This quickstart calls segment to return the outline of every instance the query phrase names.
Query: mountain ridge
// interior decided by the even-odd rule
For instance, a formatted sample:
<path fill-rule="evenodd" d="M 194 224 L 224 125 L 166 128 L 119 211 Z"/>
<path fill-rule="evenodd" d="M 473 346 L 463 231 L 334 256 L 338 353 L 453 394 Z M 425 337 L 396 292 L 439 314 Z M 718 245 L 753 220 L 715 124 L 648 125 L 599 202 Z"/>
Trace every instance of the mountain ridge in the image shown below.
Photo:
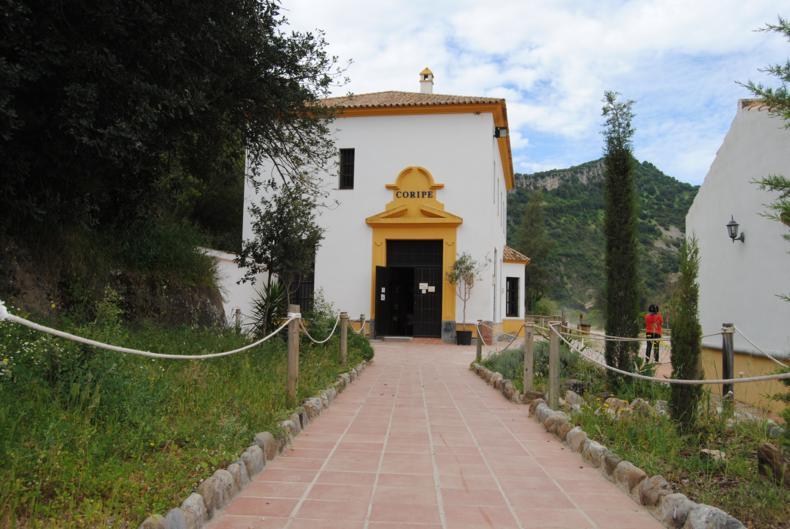
<path fill-rule="evenodd" d="M 605 238 L 603 232 L 604 204 L 604 170 L 603 159 L 596 159 L 575 166 L 528 174 L 516 173 L 515 178 L 516 188 L 508 197 L 508 244 L 516 248 L 517 234 L 529 198 L 537 190 L 543 191 L 545 226 L 547 234 L 554 241 L 547 265 L 554 271 L 546 295 L 566 308 L 587 310 L 598 309 L 604 285 Z M 699 187 L 682 182 L 664 173 L 650 162 L 635 160 L 634 167 L 638 201 L 638 239 L 640 259 L 639 264 L 644 304 L 665 302 L 669 297 L 669 292 L 677 270 L 677 254 L 685 233 L 685 216 Z"/>

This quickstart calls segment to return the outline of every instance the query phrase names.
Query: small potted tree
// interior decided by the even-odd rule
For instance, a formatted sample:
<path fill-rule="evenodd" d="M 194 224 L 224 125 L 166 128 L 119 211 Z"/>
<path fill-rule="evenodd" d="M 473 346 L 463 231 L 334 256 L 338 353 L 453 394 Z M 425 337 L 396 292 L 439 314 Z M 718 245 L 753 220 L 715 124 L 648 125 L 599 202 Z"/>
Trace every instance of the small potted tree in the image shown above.
<path fill-rule="evenodd" d="M 456 331 L 456 340 L 458 345 L 471 345 L 472 330 L 467 330 L 466 311 L 467 303 L 471 297 L 471 293 L 479 273 L 479 264 L 467 253 L 462 253 L 456 261 L 452 268 L 447 274 L 447 279 L 455 288 L 457 297 L 462 301 L 462 314 L 463 318 L 462 325 L 462 330 Z"/>

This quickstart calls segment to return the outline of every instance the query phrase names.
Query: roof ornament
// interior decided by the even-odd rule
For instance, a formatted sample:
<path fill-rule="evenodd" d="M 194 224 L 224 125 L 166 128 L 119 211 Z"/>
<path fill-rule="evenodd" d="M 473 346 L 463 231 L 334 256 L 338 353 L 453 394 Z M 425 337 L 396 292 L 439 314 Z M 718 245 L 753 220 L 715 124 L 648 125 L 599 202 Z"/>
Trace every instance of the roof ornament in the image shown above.
<path fill-rule="evenodd" d="M 433 94 L 433 87 L 434 75 L 432 71 L 427 67 L 420 72 L 420 93 L 427 94 Z"/>

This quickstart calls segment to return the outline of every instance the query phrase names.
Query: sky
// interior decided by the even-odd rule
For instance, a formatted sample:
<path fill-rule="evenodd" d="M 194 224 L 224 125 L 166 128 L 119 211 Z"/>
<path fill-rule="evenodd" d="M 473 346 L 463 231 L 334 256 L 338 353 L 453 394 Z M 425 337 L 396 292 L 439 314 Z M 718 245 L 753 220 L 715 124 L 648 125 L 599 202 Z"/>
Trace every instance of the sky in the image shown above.
<path fill-rule="evenodd" d="M 634 100 L 634 152 L 637 159 L 650 161 L 666 173 L 689 183 L 701 183 L 734 117 L 738 100 L 751 94 L 737 83 L 751 80 L 776 85 L 774 80 L 759 69 L 788 60 L 790 45 L 778 34 L 755 31 L 766 23 L 775 23 L 778 15 L 790 18 L 790 5 L 784 0 L 678 0 L 588 1 L 535 0 L 483 2 L 436 0 L 397 1 L 307 0 L 282 0 L 282 12 L 292 30 L 325 32 L 329 53 L 338 57 L 349 80 L 334 87 L 333 95 L 391 90 L 419 91 L 418 73 L 427 65 L 435 74 L 434 93 L 506 98 L 515 171 L 532 172 L 571 166 L 602 156 L 601 101 L 605 90 L 616 90 L 623 99 Z"/>

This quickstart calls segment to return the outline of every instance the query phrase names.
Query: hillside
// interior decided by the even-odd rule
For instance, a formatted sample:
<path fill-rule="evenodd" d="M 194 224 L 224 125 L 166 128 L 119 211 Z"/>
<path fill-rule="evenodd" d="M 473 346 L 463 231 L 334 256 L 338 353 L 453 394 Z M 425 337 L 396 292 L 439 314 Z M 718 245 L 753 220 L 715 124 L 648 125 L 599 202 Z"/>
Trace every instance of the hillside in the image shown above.
<path fill-rule="evenodd" d="M 544 191 L 546 230 L 554 243 L 549 259 L 549 269 L 556 271 L 547 296 L 568 308 L 593 309 L 604 283 L 604 254 L 605 248 L 603 232 L 604 199 L 603 194 L 603 160 L 596 160 L 572 167 L 531 174 L 516 174 L 516 191 L 508 196 L 508 244 L 514 245 L 515 235 L 532 191 L 539 189 Z M 636 177 L 639 202 L 639 241 L 641 249 L 640 271 L 644 285 L 643 305 L 653 302 L 662 303 L 668 298 L 668 288 L 677 270 L 676 255 L 684 232 L 685 216 L 698 188 L 670 177 L 648 162 L 636 163 Z"/>

